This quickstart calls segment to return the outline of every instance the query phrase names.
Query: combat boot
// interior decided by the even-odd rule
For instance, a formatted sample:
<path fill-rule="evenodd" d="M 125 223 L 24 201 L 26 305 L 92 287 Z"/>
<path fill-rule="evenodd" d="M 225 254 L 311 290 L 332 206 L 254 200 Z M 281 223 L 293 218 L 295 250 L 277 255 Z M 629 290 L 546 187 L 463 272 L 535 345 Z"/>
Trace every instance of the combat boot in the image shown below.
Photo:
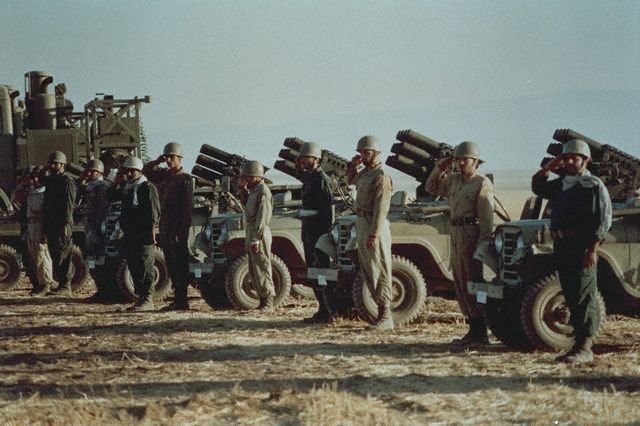
<path fill-rule="evenodd" d="M 30 293 L 30 296 L 35 297 L 41 297 L 47 295 L 50 291 L 50 287 L 48 286 L 44 286 L 37 289 L 34 288 Z"/>
<path fill-rule="evenodd" d="M 47 296 L 52 296 L 69 297 L 73 297 L 73 293 L 70 287 L 68 287 L 58 286 L 58 287 L 54 289 L 47 293 Z"/>
<path fill-rule="evenodd" d="M 379 330 L 393 330 L 395 327 L 390 306 L 385 306 L 380 309 L 381 313 L 378 319 L 374 324 L 370 326 L 370 329 Z"/>
<path fill-rule="evenodd" d="M 264 298 L 261 298 L 259 306 L 258 305 L 258 310 L 262 311 L 263 312 L 274 312 L 274 297 L 270 295 Z"/>
<path fill-rule="evenodd" d="M 324 290 L 316 290 L 314 292 L 318 301 L 318 310 L 313 316 L 303 319 L 303 322 L 309 324 L 324 323 L 328 323 L 332 321 L 332 316 L 329 308 L 327 305 L 324 294 Z"/>
<path fill-rule="evenodd" d="M 155 306 L 153 301 L 151 297 L 149 296 L 145 298 L 142 298 L 135 304 L 129 308 L 128 307 L 127 311 L 132 312 L 139 312 L 150 311 L 155 310 Z"/>
<path fill-rule="evenodd" d="M 579 340 L 581 341 L 576 340 L 576 342 L 571 350 L 565 354 L 561 356 L 555 359 L 560 362 L 580 364 L 581 363 L 589 363 L 593 362 L 594 357 L 592 352 L 593 340 L 590 336 L 585 338 Z"/>
<path fill-rule="evenodd" d="M 465 347 L 470 347 L 484 345 L 489 343 L 486 323 L 484 317 L 477 317 L 479 318 L 468 319 L 469 327 L 469 331 L 461 338 L 455 339 L 450 343 Z"/>
<path fill-rule="evenodd" d="M 184 301 L 175 300 L 169 304 L 161 309 L 163 311 L 186 311 L 190 309 L 188 301 L 184 300 Z"/>

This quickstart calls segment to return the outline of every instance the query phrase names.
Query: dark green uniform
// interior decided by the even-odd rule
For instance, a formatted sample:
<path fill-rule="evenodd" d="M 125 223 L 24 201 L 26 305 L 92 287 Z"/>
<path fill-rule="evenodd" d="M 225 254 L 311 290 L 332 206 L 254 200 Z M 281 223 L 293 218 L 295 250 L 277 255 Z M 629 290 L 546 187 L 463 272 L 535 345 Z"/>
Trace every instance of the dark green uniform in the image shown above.
<path fill-rule="evenodd" d="M 70 285 L 72 277 L 71 263 L 72 259 L 72 237 L 73 211 L 76 205 L 76 184 L 67 174 L 54 174 L 43 179 L 44 186 L 46 187 L 43 206 L 44 214 L 44 231 L 52 260 L 53 270 L 53 277 L 59 284 L 60 289 L 71 289 Z"/>
<path fill-rule="evenodd" d="M 160 245 L 164 254 L 175 291 L 175 302 L 179 304 L 186 304 L 189 278 L 189 258 L 188 239 L 193 206 L 193 183 L 191 175 L 185 172 L 182 167 L 176 174 L 169 169 L 156 167 L 145 167 L 144 173 L 158 188 L 160 196 L 161 215 L 160 220 Z"/>
<path fill-rule="evenodd" d="M 562 289 L 570 312 L 570 321 L 574 328 L 577 342 L 593 337 L 599 326 L 598 322 L 596 294 L 597 290 L 597 264 L 587 268 L 583 264 L 588 248 L 598 241 L 602 241 L 611 224 L 611 202 L 607 191 L 600 179 L 591 175 L 586 170 L 584 175 L 570 180 L 566 177 L 548 181 L 548 177 L 543 173 L 538 173 L 532 177 L 532 191 L 537 195 L 550 200 L 551 206 L 551 232 L 554 237 L 554 255 Z"/>
<path fill-rule="evenodd" d="M 128 264 L 134 284 L 135 292 L 141 301 L 149 299 L 153 291 L 152 286 L 155 278 L 154 273 L 154 260 L 153 256 L 154 238 L 154 230 L 158 223 L 160 215 L 160 206 L 157 188 L 143 176 L 134 182 L 128 182 L 115 188 L 112 192 L 112 198 L 122 200 L 122 210 L 120 218 L 120 225 L 124 233 L 122 250 Z"/>
<path fill-rule="evenodd" d="M 310 172 L 301 172 L 300 178 L 303 183 L 302 190 L 302 208 L 306 210 L 314 210 L 318 212 L 317 215 L 306 217 L 302 219 L 302 224 L 301 237 L 304 245 L 305 259 L 308 267 L 315 267 L 315 246 L 320 236 L 327 233 L 334 220 L 334 215 L 333 198 L 331 188 L 331 182 L 328 176 L 320 167 L 315 170 Z"/>

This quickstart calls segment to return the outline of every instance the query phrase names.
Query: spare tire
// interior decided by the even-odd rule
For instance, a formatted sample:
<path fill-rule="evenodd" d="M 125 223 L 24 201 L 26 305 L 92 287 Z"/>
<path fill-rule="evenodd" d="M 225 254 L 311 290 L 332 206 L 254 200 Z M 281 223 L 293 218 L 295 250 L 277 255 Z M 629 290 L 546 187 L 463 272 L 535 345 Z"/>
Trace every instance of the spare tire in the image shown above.
<path fill-rule="evenodd" d="M 153 283 L 153 293 L 152 297 L 154 301 L 162 301 L 169 293 L 172 287 L 168 269 L 163 252 L 159 247 L 154 246 L 153 250 L 155 277 Z M 116 280 L 119 288 L 127 300 L 134 302 L 138 302 L 138 297 L 135 293 L 132 277 L 128 267 L 126 259 L 121 258 L 116 274 Z"/>
<path fill-rule="evenodd" d="M 410 323 L 416 319 L 424 309 L 427 295 L 427 288 L 424 277 L 416 265 L 404 257 L 392 255 L 392 286 L 391 307 L 393 319 L 396 326 Z M 374 322 L 378 314 L 378 305 L 367 284 L 361 271 L 357 276 L 353 288 L 353 298 L 354 304 L 362 319 L 370 323 Z"/>
<path fill-rule="evenodd" d="M 70 283 L 72 291 L 76 292 L 81 290 L 90 280 L 91 278 L 88 267 L 83 256 L 82 252 L 78 246 L 74 245 L 72 249 L 72 255 L 71 264 L 72 274 L 71 283 Z"/>
<path fill-rule="evenodd" d="M 227 272 L 225 279 L 225 287 L 227 296 L 232 305 L 239 310 L 249 310 L 258 308 L 260 302 L 258 293 L 254 289 L 249 274 L 249 257 L 245 254 L 234 261 Z M 274 307 L 279 306 L 291 291 L 291 277 L 288 269 L 284 262 L 277 255 L 271 254 L 272 276 L 276 294 L 274 300 Z"/>
<path fill-rule="evenodd" d="M 22 274 L 21 262 L 19 260 L 16 250 L 8 245 L 0 244 L 0 290 L 9 290 L 18 284 Z"/>

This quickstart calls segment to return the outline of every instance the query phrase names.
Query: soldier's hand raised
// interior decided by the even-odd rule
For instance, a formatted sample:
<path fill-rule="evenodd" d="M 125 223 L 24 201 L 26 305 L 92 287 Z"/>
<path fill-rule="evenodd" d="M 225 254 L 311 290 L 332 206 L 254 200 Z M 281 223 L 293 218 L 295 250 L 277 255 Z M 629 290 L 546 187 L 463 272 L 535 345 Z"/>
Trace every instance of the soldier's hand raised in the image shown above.
<path fill-rule="evenodd" d="M 438 159 L 437 166 L 438 168 L 443 171 L 447 169 L 451 164 L 453 161 L 453 157 L 449 156 L 451 157 L 445 157 L 439 160 Z"/>

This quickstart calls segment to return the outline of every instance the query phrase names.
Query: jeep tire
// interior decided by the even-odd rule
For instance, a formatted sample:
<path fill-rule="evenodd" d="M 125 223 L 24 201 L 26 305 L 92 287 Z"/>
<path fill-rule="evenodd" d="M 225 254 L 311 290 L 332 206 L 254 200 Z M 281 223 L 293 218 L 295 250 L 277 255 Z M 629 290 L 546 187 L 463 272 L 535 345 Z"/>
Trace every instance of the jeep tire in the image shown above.
<path fill-rule="evenodd" d="M 154 246 L 153 250 L 154 262 L 155 276 L 152 288 L 152 296 L 154 301 L 162 301 L 169 293 L 172 287 L 168 269 L 163 252 L 159 247 Z M 122 258 L 119 263 L 116 274 L 116 281 L 122 293 L 127 300 L 134 302 L 138 302 L 138 297 L 135 293 L 133 280 L 125 258 Z"/>
<path fill-rule="evenodd" d="M 208 277 L 197 280 L 197 288 L 204 301 L 213 309 L 227 309 L 232 307 L 226 293 L 225 287 L 220 284 L 225 276 L 215 272 Z"/>
<path fill-rule="evenodd" d="M 225 279 L 225 288 L 227 296 L 233 307 L 239 310 L 250 310 L 258 308 L 260 302 L 258 293 L 254 289 L 249 274 L 249 258 L 246 254 L 233 261 L 227 272 Z M 271 254 L 271 261 L 273 282 L 276 294 L 274 300 L 274 307 L 279 306 L 291 291 L 291 277 L 288 269 L 283 260 L 274 254 Z"/>
<path fill-rule="evenodd" d="M 392 255 L 392 284 L 391 307 L 393 319 L 396 325 L 409 324 L 417 318 L 425 307 L 427 292 L 425 280 L 417 266 L 407 259 L 396 255 Z M 353 296 L 354 304 L 361 318 L 370 323 L 374 322 L 378 314 L 378 306 L 361 272 L 359 272 L 353 285 Z"/>
<path fill-rule="evenodd" d="M 2 244 L 0 246 L 0 290 L 9 290 L 18 284 L 22 275 L 21 262 L 20 264 L 16 250 L 8 245 Z"/>

